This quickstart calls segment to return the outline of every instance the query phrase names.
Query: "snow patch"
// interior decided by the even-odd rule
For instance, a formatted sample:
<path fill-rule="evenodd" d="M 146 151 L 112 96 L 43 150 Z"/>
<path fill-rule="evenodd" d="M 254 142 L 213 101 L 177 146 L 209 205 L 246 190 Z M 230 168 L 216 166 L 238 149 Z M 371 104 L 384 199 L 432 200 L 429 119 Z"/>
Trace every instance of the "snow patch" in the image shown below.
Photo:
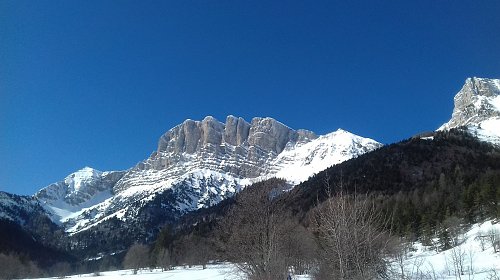
<path fill-rule="evenodd" d="M 496 96 L 498 97 L 492 98 L 492 100 L 490 101 L 493 106 L 494 106 L 497 111 L 500 111 L 500 96 Z M 499 80 L 495 81 L 499 84 L 500 84 L 500 81 Z"/>

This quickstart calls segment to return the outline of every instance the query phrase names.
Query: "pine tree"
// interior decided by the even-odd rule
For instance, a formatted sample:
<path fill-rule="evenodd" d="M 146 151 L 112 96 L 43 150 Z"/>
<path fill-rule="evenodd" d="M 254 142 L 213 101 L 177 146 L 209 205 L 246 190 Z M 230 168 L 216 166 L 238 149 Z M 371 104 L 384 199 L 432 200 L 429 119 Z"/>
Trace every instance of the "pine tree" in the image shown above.
<path fill-rule="evenodd" d="M 450 249 L 452 246 L 452 241 L 450 235 L 450 234 L 447 229 L 441 226 L 439 230 L 438 236 L 439 240 L 439 248 L 442 252 L 443 251 Z"/>

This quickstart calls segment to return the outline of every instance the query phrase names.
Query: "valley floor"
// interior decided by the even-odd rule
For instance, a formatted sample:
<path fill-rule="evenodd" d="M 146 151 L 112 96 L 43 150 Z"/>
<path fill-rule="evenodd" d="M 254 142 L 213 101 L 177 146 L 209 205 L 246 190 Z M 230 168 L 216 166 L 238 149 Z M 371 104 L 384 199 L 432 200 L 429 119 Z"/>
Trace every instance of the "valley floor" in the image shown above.
<path fill-rule="evenodd" d="M 233 280 L 246 279 L 241 275 L 239 274 L 235 266 L 231 264 L 217 264 L 213 265 L 208 265 L 206 269 L 204 269 L 200 266 L 195 266 L 191 268 L 183 267 L 176 267 L 175 269 L 167 271 L 155 270 L 141 270 L 135 276 L 131 270 L 123 270 L 106 272 L 102 272 L 98 275 L 92 274 L 85 274 L 69 276 L 64 279 L 100 280 L 113 280 L 117 279 L 124 280 L 161 280 L 165 279 L 178 280 Z M 304 276 L 295 276 L 293 280 L 305 280 L 311 278 Z M 61 279 L 59 278 L 39 278 L 38 280 Z"/>
<path fill-rule="evenodd" d="M 398 259 L 392 260 L 392 279 L 435 279 L 500 280 L 500 252 L 495 253 L 490 237 L 500 238 L 500 223 L 486 222 L 472 226 L 467 232 L 461 234 L 459 238 L 460 245 L 445 251 L 438 252 L 430 246 L 423 246 L 419 243 L 415 243 L 409 251 Z M 238 271 L 234 265 L 229 263 L 208 265 L 206 269 L 196 266 L 191 268 L 179 267 L 169 271 L 153 270 L 141 270 L 135 275 L 129 270 L 102 272 L 98 275 L 92 274 L 87 274 L 68 276 L 67 279 L 110 280 L 116 279 L 127 280 L 159 280 L 163 279 L 182 280 L 229 280 L 246 279 Z M 293 276 L 294 280 L 312 279 L 307 276 Z M 39 280 L 54 279 L 58 278 L 40 278 Z"/>
<path fill-rule="evenodd" d="M 182 280 L 186 279 L 195 280 L 207 280 L 211 279 L 216 280 L 233 280 L 240 279 L 234 266 L 230 264 L 219 264 L 217 265 L 208 265 L 206 269 L 204 269 L 200 266 L 195 266 L 191 268 L 177 267 L 175 269 L 167 271 L 162 271 L 158 269 L 152 270 L 140 270 L 134 275 L 131 270 L 124 270 L 104 272 L 99 273 L 99 275 L 93 274 L 86 274 L 69 276 L 65 279 L 84 279 L 93 280 L 91 279 L 108 280 L 118 279 L 125 280 L 149 280 L 172 279 L 177 279 Z M 54 278 L 41 278 L 38 280 L 52 279 L 56 279 Z"/>

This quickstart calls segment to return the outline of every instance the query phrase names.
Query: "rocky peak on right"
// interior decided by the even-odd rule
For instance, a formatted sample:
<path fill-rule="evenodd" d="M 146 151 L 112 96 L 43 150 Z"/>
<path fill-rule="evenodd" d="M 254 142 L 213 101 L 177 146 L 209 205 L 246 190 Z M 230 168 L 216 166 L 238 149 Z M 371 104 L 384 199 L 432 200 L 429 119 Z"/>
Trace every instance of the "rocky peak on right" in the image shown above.
<path fill-rule="evenodd" d="M 458 127 L 466 127 L 472 134 L 477 136 L 481 140 L 490 142 L 500 146 L 500 79 L 478 78 L 474 77 L 466 79 L 464 85 L 454 98 L 454 109 L 450 121 L 442 125 L 438 130 L 447 130 Z"/>

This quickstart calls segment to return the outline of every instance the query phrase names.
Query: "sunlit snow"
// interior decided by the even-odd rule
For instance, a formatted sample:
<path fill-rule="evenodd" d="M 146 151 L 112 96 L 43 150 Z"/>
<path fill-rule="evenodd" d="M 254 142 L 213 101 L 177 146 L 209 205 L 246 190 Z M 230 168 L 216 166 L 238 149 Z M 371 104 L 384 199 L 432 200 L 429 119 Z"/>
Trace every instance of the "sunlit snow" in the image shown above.
<path fill-rule="evenodd" d="M 470 126 L 469 129 L 473 134 L 473 135 L 477 136 L 480 140 L 492 143 L 500 146 L 500 118 L 491 118 L 481 122 L 476 126 Z"/>
<path fill-rule="evenodd" d="M 335 164 L 340 163 L 364 153 L 376 149 L 382 145 L 372 139 L 360 137 L 342 129 L 336 131 L 322 136 L 305 144 L 300 144 L 292 149 L 285 149 L 276 159 L 273 164 L 279 169 L 276 173 L 272 173 L 272 176 L 284 179 L 294 184 L 297 184 L 306 180 L 311 176 Z"/>
<path fill-rule="evenodd" d="M 500 253 L 495 253 L 492 244 L 488 241 L 486 236 L 493 233 L 500 234 L 500 224 L 495 224 L 491 220 L 483 223 L 474 225 L 471 229 L 459 236 L 460 245 L 448 250 L 440 252 L 436 252 L 432 247 L 425 247 L 420 243 L 416 243 L 412 246 L 415 251 L 409 253 L 408 257 L 404 261 L 404 270 L 408 279 L 460 279 L 455 276 L 454 265 L 454 260 L 461 260 L 463 268 L 463 275 L 460 275 L 461 279 L 473 279 L 477 280 L 488 279 L 499 279 L 497 278 L 491 278 L 493 274 L 500 278 Z M 400 271 L 401 267 L 398 263 L 394 261 L 391 267 L 396 271 Z M 483 244 L 480 239 L 481 237 L 485 238 Z M 434 242 L 439 242 L 435 238 Z M 455 256 L 461 256 L 459 259 Z"/>

